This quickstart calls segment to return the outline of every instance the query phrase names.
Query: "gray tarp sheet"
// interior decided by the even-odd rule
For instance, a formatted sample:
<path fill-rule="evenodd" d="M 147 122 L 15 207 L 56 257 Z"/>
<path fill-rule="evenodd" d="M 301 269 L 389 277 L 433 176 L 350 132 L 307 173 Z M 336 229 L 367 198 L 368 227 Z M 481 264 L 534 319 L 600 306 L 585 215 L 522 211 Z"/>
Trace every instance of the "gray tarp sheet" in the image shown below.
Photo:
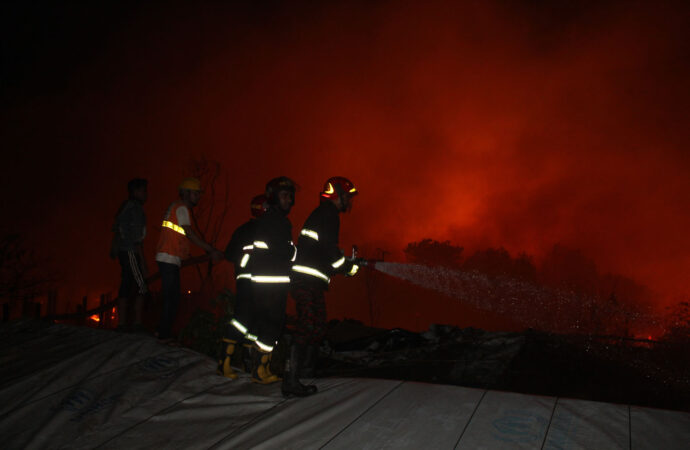
<path fill-rule="evenodd" d="M 690 449 L 690 417 L 688 413 L 577 400 L 390 380 L 328 378 L 315 380 L 320 393 L 303 399 L 283 399 L 278 385 L 263 386 L 252 384 L 246 375 L 232 382 L 216 375 L 214 360 L 186 349 L 166 346 L 149 337 L 119 334 L 113 332 L 58 325 L 32 330 L 9 324 L 0 331 L 4 339 L 0 346 L 0 440 L 2 448 L 152 448 L 207 449 L 276 448 L 377 449 L 381 448 L 486 449 Z"/>

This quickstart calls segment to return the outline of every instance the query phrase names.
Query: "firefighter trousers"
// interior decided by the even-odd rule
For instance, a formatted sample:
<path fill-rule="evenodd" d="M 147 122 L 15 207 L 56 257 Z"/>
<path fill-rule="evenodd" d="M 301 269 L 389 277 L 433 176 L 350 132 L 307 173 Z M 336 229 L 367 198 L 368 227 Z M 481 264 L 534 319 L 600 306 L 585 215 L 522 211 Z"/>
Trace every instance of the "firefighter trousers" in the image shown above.
<path fill-rule="evenodd" d="M 253 319 L 255 315 L 253 309 L 251 281 L 247 279 L 240 279 L 236 281 L 236 292 L 233 318 L 243 327 L 248 330 L 254 328 L 254 324 Z M 227 323 L 225 337 L 238 342 L 244 340 L 244 333 L 231 323 Z"/>
<path fill-rule="evenodd" d="M 259 342 L 265 345 L 274 346 L 281 334 L 284 325 L 288 290 L 288 285 L 266 283 L 252 282 L 251 288 L 252 314 L 251 322 L 253 327 L 249 328 L 249 333 L 256 336 Z"/>
<path fill-rule="evenodd" d="M 324 290 L 323 289 L 299 287 L 292 290 L 291 294 L 296 303 L 297 321 L 295 332 L 295 343 L 302 345 L 319 345 L 325 335 L 327 328 L 327 317 Z"/>

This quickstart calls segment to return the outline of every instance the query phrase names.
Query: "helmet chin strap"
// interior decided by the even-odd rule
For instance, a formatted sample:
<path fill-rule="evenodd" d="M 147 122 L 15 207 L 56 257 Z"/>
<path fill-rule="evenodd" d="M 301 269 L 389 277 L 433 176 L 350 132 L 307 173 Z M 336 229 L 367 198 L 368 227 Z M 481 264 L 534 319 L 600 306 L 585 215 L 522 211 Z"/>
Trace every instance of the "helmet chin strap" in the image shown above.
<path fill-rule="evenodd" d="M 340 204 L 340 212 L 344 213 L 349 212 L 349 211 L 351 207 L 351 203 L 350 203 L 346 193 L 341 193 L 339 194 Z"/>

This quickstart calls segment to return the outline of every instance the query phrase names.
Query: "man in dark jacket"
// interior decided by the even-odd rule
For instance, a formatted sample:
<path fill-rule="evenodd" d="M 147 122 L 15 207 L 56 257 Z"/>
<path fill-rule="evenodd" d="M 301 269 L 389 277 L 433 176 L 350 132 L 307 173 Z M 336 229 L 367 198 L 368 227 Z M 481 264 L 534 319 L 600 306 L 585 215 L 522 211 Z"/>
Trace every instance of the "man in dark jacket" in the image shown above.
<path fill-rule="evenodd" d="M 147 275 L 147 268 L 143 252 L 143 241 L 146 235 L 146 218 L 143 207 L 147 199 L 147 180 L 138 178 L 128 181 L 128 199 L 122 204 L 117 213 L 113 227 L 115 235 L 115 249 L 121 268 L 121 283 L 118 295 L 118 330 L 124 330 L 139 331 L 143 330 L 142 321 L 142 307 L 143 299 L 148 291 L 145 279 Z"/>
<path fill-rule="evenodd" d="M 250 207 L 252 218 L 240 226 L 234 231 L 225 251 L 225 256 L 234 266 L 236 292 L 233 319 L 228 323 L 220 354 L 217 373 L 231 379 L 235 379 L 239 376 L 234 372 L 230 364 L 232 356 L 236 350 L 237 344 L 245 341 L 244 334 L 246 330 L 254 327 L 253 320 L 254 316 L 251 292 L 251 274 L 248 269 L 255 235 L 256 221 L 268 208 L 266 196 L 262 194 L 254 197 L 251 201 Z"/>
<path fill-rule="evenodd" d="M 298 376 L 312 377 L 313 373 L 318 347 L 326 331 L 326 308 L 324 294 L 328 288 L 331 276 L 337 274 L 354 275 L 359 268 L 354 259 L 345 257 L 342 250 L 338 246 L 340 221 L 339 214 L 351 210 L 353 197 L 358 193 L 351 181 L 343 177 L 332 177 L 326 183 L 320 195 L 320 205 L 310 214 L 299 235 L 297 259 L 292 268 L 292 295 L 296 302 L 297 316 L 297 323 L 291 355 L 302 373 L 291 373 L 293 380 L 289 380 L 286 374 L 284 384 L 299 385 Z"/>
<path fill-rule="evenodd" d="M 245 338 L 253 343 L 252 372 L 252 381 L 263 384 L 276 382 L 280 379 L 270 371 L 271 352 L 276 345 L 284 324 L 287 296 L 290 283 L 290 269 L 296 253 L 296 248 L 292 240 L 292 225 L 287 217 L 294 203 L 296 186 L 292 180 L 286 177 L 278 177 L 268 182 L 265 193 L 268 205 L 266 212 L 256 220 L 253 242 L 248 267 L 251 274 L 252 318 L 250 327 L 237 328 L 244 334 Z"/>

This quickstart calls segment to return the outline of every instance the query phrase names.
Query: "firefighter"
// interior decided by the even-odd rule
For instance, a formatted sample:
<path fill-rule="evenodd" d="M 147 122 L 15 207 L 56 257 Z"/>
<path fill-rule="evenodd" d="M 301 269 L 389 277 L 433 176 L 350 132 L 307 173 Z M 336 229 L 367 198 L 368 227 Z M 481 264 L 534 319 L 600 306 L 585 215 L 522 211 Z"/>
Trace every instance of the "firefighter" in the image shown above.
<path fill-rule="evenodd" d="M 286 374 L 283 385 L 298 385 L 300 376 L 313 378 L 318 347 L 325 334 L 327 317 L 324 294 L 328 288 L 331 276 L 336 274 L 355 275 L 359 268 L 356 259 L 346 257 L 338 246 L 340 221 L 339 214 L 351 211 L 353 198 L 358 192 L 351 181 L 343 177 L 332 177 L 325 182 L 324 189 L 320 194 L 320 204 L 308 217 L 299 234 L 297 258 L 292 268 L 292 296 L 296 301 L 297 322 L 293 344 L 289 352 L 294 365 L 300 368 L 302 372 L 292 371 L 290 380 Z"/>
<path fill-rule="evenodd" d="M 163 308 L 157 332 L 158 338 L 163 341 L 170 341 L 172 337 L 172 329 L 177 313 L 180 296 L 180 269 L 183 260 L 190 256 L 190 243 L 193 243 L 207 252 L 214 261 L 220 261 L 224 254 L 207 243 L 197 235 L 192 226 L 192 210 L 199 202 L 202 192 L 200 180 L 193 178 L 186 178 L 178 187 L 179 200 L 171 203 L 164 216 L 155 259 L 158 264 L 162 285 Z"/>
<path fill-rule="evenodd" d="M 253 343 L 252 354 L 252 381 L 263 384 L 272 383 L 281 380 L 270 371 L 271 354 L 281 333 L 284 324 L 286 304 L 290 281 L 290 267 L 296 255 L 296 248 L 292 240 L 292 225 L 287 217 L 294 203 L 296 186 L 293 180 L 286 177 L 277 177 L 267 183 L 265 193 L 268 205 L 267 211 L 256 220 L 254 239 L 248 266 L 251 276 L 252 316 L 248 325 L 235 323 L 235 327 L 244 334 L 245 338 Z"/>
<path fill-rule="evenodd" d="M 262 194 L 256 196 L 251 200 L 250 207 L 252 217 L 234 231 L 225 251 L 225 258 L 234 265 L 236 293 L 233 319 L 228 323 L 220 354 L 218 368 L 218 374 L 234 380 L 238 377 L 229 364 L 239 342 L 247 346 L 242 330 L 254 328 L 252 319 L 254 315 L 252 310 L 253 306 L 251 299 L 251 274 L 249 270 L 249 262 L 253 245 L 256 225 L 256 221 L 266 210 L 268 206 L 266 196 Z"/>

